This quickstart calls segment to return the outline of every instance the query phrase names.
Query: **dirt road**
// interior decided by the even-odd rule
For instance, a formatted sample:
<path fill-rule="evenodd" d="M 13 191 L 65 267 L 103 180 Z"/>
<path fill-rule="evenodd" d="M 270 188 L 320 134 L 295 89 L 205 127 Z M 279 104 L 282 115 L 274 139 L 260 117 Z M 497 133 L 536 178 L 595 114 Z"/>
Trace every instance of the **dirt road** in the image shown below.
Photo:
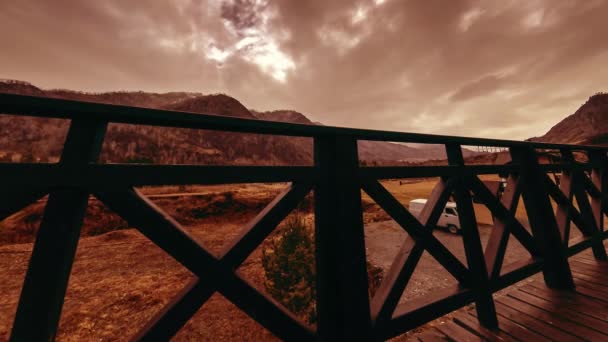
<path fill-rule="evenodd" d="M 395 257 L 408 235 L 395 221 L 383 221 L 365 225 L 366 244 L 368 260 L 388 271 Z M 410 299 L 419 297 L 438 289 L 457 284 L 456 280 L 426 251 L 422 257 L 402 299 Z M 461 235 L 456 235 L 436 229 L 433 234 L 446 247 L 467 267 L 467 264 Z M 507 249 L 504 265 L 529 258 L 531 256 L 516 239 L 511 236 Z M 481 242 L 484 249 L 493 228 L 489 225 L 480 224 L 479 228 Z"/>

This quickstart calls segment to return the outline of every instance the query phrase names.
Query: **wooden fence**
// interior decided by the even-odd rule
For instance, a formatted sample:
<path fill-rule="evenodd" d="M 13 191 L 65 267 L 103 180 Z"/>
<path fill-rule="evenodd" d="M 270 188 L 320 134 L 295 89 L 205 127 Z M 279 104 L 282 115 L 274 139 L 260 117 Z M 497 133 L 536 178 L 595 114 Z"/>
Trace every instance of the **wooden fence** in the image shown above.
<path fill-rule="evenodd" d="M 607 149 L 602 147 L 552 144 L 301 125 L 6 94 L 0 94 L 0 114 L 63 118 L 71 121 L 60 162 L 53 164 L 0 164 L 0 220 L 45 195 L 49 196 L 24 282 L 10 340 L 53 340 L 56 334 L 69 276 L 89 195 L 93 194 L 196 276 L 185 288 L 133 338 L 144 340 L 165 340 L 174 335 L 214 293 L 218 292 L 278 337 L 285 340 L 383 340 L 400 334 L 470 303 L 475 303 L 480 323 L 489 328 L 497 326 L 493 293 L 541 271 L 549 288 L 574 288 L 567 257 L 591 247 L 597 259 L 606 259 L 603 213 L 607 212 L 606 189 Z M 99 164 L 98 159 L 108 123 L 122 123 L 289 136 L 311 137 L 314 141 L 314 164 L 310 166 L 232 166 Z M 317 327 L 313 329 L 238 275 L 235 270 L 310 191 L 314 191 L 317 306 Z M 186 233 L 178 223 L 136 190 L 136 186 L 161 185 L 249 183 L 255 182 L 289 182 L 290 186 L 271 202 L 217 258 Z M 373 298 L 369 298 L 361 198 L 361 188 L 407 232 L 408 237 Z M 448 166 L 361 167 L 357 147 L 360 140 L 439 144 L 446 147 Z M 460 283 L 423 299 L 400 303 L 400 298 L 424 251 L 433 256 Z M 386 179 L 440 177 L 419 218 L 415 218 L 379 181 Z M 457 202 L 467 267 L 431 233 L 449 197 Z M 508 150 L 513 160 L 509 165 L 466 165 L 461 146 L 491 146 Z M 487 246 L 482 246 L 471 197 L 490 209 L 495 221 Z M 529 260 L 502 266 L 508 239 L 512 235 L 533 255 Z M 497 197 L 478 177 L 486 174 L 508 175 L 505 193 Z M 537 153 L 548 149 L 560 155 L 560 163 L 539 164 Z M 516 219 L 515 213 L 521 197 L 528 216 L 529 228 Z M 575 242 L 570 241 L 571 221 L 583 234 Z M 550 173 L 560 173 L 559 185 L 550 177 Z"/>

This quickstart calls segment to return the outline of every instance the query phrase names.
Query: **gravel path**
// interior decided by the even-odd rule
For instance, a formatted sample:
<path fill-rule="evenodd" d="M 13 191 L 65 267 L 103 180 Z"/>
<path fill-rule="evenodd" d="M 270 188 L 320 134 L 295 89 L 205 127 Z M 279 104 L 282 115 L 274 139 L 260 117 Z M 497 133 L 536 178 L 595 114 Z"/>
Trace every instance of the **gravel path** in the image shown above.
<path fill-rule="evenodd" d="M 387 272 L 390 268 L 395 256 L 405 241 L 408 235 L 397 223 L 392 220 L 366 224 L 365 228 L 367 252 L 368 258 L 374 264 L 381 267 Z M 427 251 L 423 255 L 401 301 L 419 297 L 438 289 L 458 283 Z M 461 235 L 456 235 L 436 229 L 432 234 L 445 246 L 467 267 L 467 264 Z M 511 236 L 507 249 L 504 265 L 514 262 L 528 259 L 530 255 L 516 239 Z M 484 248 L 491 234 L 492 226 L 488 225 L 479 225 L 480 237 Z"/>

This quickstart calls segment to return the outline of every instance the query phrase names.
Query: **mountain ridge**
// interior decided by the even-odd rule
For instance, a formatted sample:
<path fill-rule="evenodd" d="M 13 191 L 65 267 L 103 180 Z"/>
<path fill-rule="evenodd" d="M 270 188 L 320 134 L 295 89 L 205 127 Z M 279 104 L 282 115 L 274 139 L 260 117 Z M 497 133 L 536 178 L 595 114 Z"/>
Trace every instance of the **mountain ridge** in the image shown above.
<path fill-rule="evenodd" d="M 103 162 L 141 162 L 186 164 L 191 163 L 218 163 L 282 165 L 312 164 L 312 139 L 308 138 L 210 131 L 113 124 L 109 127 L 101 158 Z M 294 110 L 257 111 L 248 109 L 236 99 L 226 94 L 216 94 L 206 95 L 194 92 L 153 93 L 140 91 L 122 91 L 93 93 L 59 89 L 44 90 L 28 82 L 12 80 L 0 80 L 0 92 L 112 104 L 162 109 L 245 118 L 315 125 L 321 125 L 310 120 L 303 114 Z M 45 161 L 42 154 L 36 156 L 34 150 L 40 150 L 49 154 L 48 161 L 57 159 L 62 147 L 61 136 L 68 129 L 52 119 L 13 117 L 8 121 L 6 117 L 0 119 L 5 137 L 0 142 L 4 149 L 25 156 L 26 161 Z M 444 149 L 428 148 L 417 148 L 397 143 L 368 141 L 359 141 L 360 160 L 377 163 L 445 159 Z M 29 143 L 35 145 L 24 151 L 17 145 Z M 4 160 L 16 161 L 14 157 L 4 152 Z M 37 132 L 33 132 L 27 127 L 37 127 Z M 26 136 L 24 140 L 10 135 Z M 167 140 L 173 140 L 167 146 Z M 0 161 L 3 156 L 0 150 Z"/>
<path fill-rule="evenodd" d="M 608 93 L 599 92 L 592 96 L 580 107 L 572 114 L 568 116 L 553 126 L 548 132 L 541 136 L 528 139 L 530 141 L 553 143 L 587 144 L 592 145 L 608 145 Z"/>

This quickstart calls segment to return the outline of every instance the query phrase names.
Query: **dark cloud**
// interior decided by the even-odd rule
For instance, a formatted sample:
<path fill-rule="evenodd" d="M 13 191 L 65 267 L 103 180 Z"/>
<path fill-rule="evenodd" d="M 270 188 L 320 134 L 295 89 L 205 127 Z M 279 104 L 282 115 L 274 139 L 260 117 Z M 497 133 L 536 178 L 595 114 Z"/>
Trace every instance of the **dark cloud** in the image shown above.
<path fill-rule="evenodd" d="M 242 30 L 254 27 L 261 24 L 262 20 L 260 13 L 266 9 L 268 5 L 267 3 L 259 3 L 259 1 L 253 0 L 235 0 L 231 2 L 223 2 L 221 5 L 220 17 L 228 21 L 238 30 Z"/>
<path fill-rule="evenodd" d="M 276 1 L 259 0 L 205 1 L 184 0 L 168 1 L 22 1 L 0 2 L 0 41 L 4 47 L 0 59 L 0 77 L 24 79 L 44 87 L 58 87 L 98 91 L 116 89 L 160 91 L 228 92 L 250 107 L 261 109 L 291 108 L 305 113 L 315 121 L 344 126 L 464 135 L 522 138 L 541 134 L 553 124 L 574 111 L 591 94 L 606 89 L 608 45 L 603 43 L 608 0 L 577 2 L 562 0 L 509 1 L 505 2 L 465 1 L 338 0 Z"/>

